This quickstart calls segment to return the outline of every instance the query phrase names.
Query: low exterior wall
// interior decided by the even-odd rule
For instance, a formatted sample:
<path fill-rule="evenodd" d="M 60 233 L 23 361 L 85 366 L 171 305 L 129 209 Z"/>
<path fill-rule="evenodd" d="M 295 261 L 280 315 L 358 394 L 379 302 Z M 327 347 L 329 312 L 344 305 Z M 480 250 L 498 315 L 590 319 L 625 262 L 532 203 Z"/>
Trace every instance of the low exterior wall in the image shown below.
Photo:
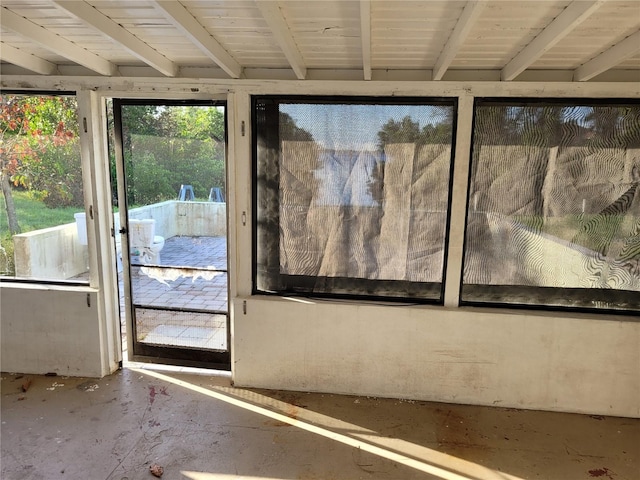
<path fill-rule="evenodd" d="M 23 278 L 48 279 L 67 279 L 88 271 L 88 251 L 86 245 L 81 245 L 78 239 L 78 233 L 75 222 L 54 227 L 34 231 L 14 236 L 14 253 L 16 277 Z"/>
<path fill-rule="evenodd" d="M 54 227 L 38 230 L 14 236 L 14 256 L 16 268 L 16 277 L 53 280 L 66 280 L 88 271 L 88 246 L 80 244 L 76 222 Z M 172 200 L 129 210 L 129 216 L 133 219 L 152 219 L 156 221 L 155 234 L 167 239 L 178 235 L 191 236 L 226 236 L 226 204 L 213 202 L 188 202 Z M 120 229 L 119 214 L 114 214 L 115 231 Z"/>
<path fill-rule="evenodd" d="M 129 218 L 141 220 L 144 219 L 153 219 L 156 221 L 155 226 L 155 234 L 165 238 L 170 238 L 179 234 L 188 235 L 188 233 L 178 232 L 176 218 L 176 204 L 185 202 L 169 201 L 159 203 L 135 208 L 129 210 Z"/>
<path fill-rule="evenodd" d="M 174 218 L 177 235 L 198 236 L 226 236 L 227 232 L 226 207 L 226 203 L 210 202 L 191 202 L 175 201 L 176 214 Z"/>
<path fill-rule="evenodd" d="M 500 257 L 509 259 L 500 267 L 503 275 L 502 284 L 522 284 L 524 279 L 527 285 L 539 285 L 547 287 L 570 288 L 614 288 L 633 291 L 640 291 L 640 277 L 632 275 L 624 262 L 617 262 L 613 259 L 602 256 L 591 250 L 568 242 L 548 234 L 532 231 L 528 228 L 506 217 L 498 215 L 492 215 L 487 219 L 493 240 L 493 245 L 496 250 L 494 258 Z"/>

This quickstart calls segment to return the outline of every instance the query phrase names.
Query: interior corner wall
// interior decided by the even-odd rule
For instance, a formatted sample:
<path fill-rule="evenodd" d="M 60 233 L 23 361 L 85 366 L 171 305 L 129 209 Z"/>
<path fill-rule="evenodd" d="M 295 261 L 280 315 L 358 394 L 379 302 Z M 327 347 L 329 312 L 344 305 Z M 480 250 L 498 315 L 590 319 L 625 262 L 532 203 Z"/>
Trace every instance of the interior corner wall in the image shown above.
<path fill-rule="evenodd" d="M 234 384 L 238 386 L 324 392 L 518 408 L 632 417 L 640 417 L 640 324 L 623 317 L 584 316 L 465 308 L 451 309 L 423 306 L 381 306 L 274 297 L 236 299 L 234 326 Z"/>
<path fill-rule="evenodd" d="M 90 377 L 101 377 L 113 370 L 104 362 L 105 340 L 101 334 L 98 310 L 98 291 L 87 287 L 62 287 L 50 285 L 15 283 L 3 283 L 0 287 L 0 369 L 4 372 L 16 372 L 28 374 L 38 374 L 55 373 L 59 375 Z"/>

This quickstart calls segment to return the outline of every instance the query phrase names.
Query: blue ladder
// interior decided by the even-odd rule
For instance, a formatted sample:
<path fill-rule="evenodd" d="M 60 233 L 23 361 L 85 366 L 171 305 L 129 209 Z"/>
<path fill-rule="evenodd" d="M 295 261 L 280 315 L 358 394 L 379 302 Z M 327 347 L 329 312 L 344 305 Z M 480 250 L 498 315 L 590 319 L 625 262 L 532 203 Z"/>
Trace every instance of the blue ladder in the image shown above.
<path fill-rule="evenodd" d="M 184 201 L 191 200 L 195 200 L 195 196 L 193 188 L 191 185 L 181 185 L 179 193 L 178 200 Z"/>
<path fill-rule="evenodd" d="M 210 191 L 208 201 L 211 202 L 217 202 L 224 203 L 224 197 L 222 191 L 220 187 L 212 187 Z"/>

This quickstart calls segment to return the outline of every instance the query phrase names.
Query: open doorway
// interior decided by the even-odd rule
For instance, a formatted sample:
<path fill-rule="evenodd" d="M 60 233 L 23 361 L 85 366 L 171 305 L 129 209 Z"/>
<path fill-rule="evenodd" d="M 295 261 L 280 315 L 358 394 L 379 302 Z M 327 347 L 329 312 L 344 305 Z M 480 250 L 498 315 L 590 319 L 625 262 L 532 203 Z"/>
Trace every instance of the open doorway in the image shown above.
<path fill-rule="evenodd" d="M 228 295 L 225 103 L 212 101 L 178 101 L 113 99 L 113 108 L 114 198 L 114 230 L 124 330 L 126 334 L 126 352 L 129 360 L 230 369 Z"/>

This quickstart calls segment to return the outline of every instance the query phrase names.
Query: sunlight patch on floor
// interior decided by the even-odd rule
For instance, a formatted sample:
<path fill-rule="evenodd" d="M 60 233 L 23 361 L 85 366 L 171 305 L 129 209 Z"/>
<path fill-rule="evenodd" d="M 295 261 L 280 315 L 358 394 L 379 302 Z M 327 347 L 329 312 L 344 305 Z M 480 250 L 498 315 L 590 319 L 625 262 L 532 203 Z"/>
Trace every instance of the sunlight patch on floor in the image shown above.
<path fill-rule="evenodd" d="M 443 480 L 523 480 L 518 477 L 501 472 L 440 452 L 399 439 L 382 437 L 375 432 L 323 415 L 297 408 L 295 417 L 274 411 L 270 408 L 290 410 L 292 405 L 253 392 L 236 389 L 231 394 L 231 389 L 212 386 L 213 390 L 157 372 L 147 370 L 131 369 L 156 378 L 264 416 L 272 419 L 350 446 L 429 474 Z M 338 433 L 334 429 L 351 433 L 349 435 Z M 250 399 L 239 398 L 244 392 Z M 200 477 L 201 478 L 224 478 L 224 476 Z M 411 452 L 412 457 L 400 452 Z"/>

